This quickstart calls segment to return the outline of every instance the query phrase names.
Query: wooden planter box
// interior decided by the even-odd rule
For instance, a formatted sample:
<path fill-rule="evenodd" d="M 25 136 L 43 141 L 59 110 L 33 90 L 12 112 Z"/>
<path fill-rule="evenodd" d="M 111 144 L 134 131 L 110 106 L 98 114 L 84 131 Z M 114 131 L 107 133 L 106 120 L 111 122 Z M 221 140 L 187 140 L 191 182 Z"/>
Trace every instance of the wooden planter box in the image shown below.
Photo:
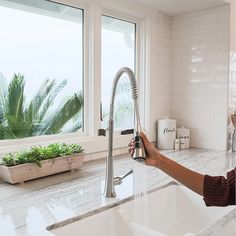
<path fill-rule="evenodd" d="M 22 182 L 42 177 L 52 175 L 57 173 L 75 170 L 79 168 L 83 163 L 84 159 L 84 155 L 85 154 L 81 153 L 80 154 L 70 155 L 71 156 L 60 157 L 52 159 L 49 159 L 41 161 L 42 168 L 33 163 L 24 164 L 8 167 L 1 165 L 0 166 L 0 178 L 7 182 L 12 183 L 10 184 L 22 183 Z"/>

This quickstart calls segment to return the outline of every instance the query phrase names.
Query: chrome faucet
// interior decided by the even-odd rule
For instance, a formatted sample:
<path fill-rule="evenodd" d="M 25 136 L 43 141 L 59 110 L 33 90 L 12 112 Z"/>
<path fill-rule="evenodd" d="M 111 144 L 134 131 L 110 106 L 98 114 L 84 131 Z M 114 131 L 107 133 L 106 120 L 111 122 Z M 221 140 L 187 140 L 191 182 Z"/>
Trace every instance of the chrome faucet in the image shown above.
<path fill-rule="evenodd" d="M 145 151 L 140 135 L 141 126 L 140 123 L 140 118 L 137 99 L 138 99 L 137 90 L 137 86 L 135 77 L 133 71 L 129 68 L 126 67 L 122 68 L 116 73 L 113 84 L 111 101 L 110 105 L 109 122 L 108 132 L 109 130 L 108 145 L 108 155 L 106 161 L 106 170 L 105 189 L 104 193 L 105 197 L 116 197 L 115 188 L 113 187 L 117 184 L 121 184 L 123 179 L 134 171 L 131 170 L 125 175 L 122 177 L 116 177 L 114 180 L 113 163 L 113 141 L 114 121 L 113 117 L 114 113 L 114 103 L 116 92 L 118 82 L 123 73 L 127 74 L 129 78 L 132 91 L 132 97 L 134 101 L 134 105 L 136 118 L 135 120 L 136 124 L 135 123 L 134 137 L 135 147 L 133 155 L 133 160 L 145 160 L 146 156 L 145 155 Z"/>

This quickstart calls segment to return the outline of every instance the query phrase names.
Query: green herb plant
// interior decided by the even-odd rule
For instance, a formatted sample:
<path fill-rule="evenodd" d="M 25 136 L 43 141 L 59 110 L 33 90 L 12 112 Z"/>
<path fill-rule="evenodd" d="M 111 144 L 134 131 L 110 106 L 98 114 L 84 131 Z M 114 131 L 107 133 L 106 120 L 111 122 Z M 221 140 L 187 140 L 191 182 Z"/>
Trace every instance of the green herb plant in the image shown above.
<path fill-rule="evenodd" d="M 59 157 L 66 156 L 74 154 L 83 152 L 83 151 L 82 147 L 78 144 L 64 144 L 55 143 L 49 145 L 45 147 L 39 146 L 34 146 L 28 151 L 24 151 L 18 152 L 14 155 L 10 153 L 4 156 L 3 155 L 2 161 L 0 164 L 8 167 L 28 163 L 34 163 L 38 166 L 41 167 L 41 161 L 44 160 L 51 159 Z"/>

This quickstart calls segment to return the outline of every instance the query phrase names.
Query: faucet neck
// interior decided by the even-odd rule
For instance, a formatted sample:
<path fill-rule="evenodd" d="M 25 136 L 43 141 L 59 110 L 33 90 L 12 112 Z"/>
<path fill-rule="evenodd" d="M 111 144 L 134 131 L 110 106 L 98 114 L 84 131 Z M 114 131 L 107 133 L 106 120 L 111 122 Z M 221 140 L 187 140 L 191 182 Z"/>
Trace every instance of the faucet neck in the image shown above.
<path fill-rule="evenodd" d="M 140 127 L 140 118 L 138 109 L 137 94 L 137 86 L 134 74 L 131 69 L 130 69 L 126 67 L 123 68 L 122 68 L 116 73 L 113 84 L 111 100 L 110 107 L 109 124 L 108 133 L 109 131 L 108 144 L 108 154 L 106 162 L 106 172 L 105 187 L 105 191 L 104 195 L 107 197 L 115 197 L 116 195 L 114 185 L 113 161 L 113 141 L 114 119 L 114 104 L 117 86 L 119 80 L 124 72 L 125 73 L 127 74 L 130 81 L 131 88 L 132 92 L 132 97 L 134 101 L 135 112 L 136 116 L 136 132 L 139 132 L 141 128 Z"/>
<path fill-rule="evenodd" d="M 106 161 L 106 171 L 105 188 L 104 193 L 105 197 L 111 198 L 112 197 L 116 197 L 115 189 L 114 184 L 114 179 L 113 154 L 113 136 L 114 122 L 113 120 L 109 120 L 108 135 L 108 155 Z"/>

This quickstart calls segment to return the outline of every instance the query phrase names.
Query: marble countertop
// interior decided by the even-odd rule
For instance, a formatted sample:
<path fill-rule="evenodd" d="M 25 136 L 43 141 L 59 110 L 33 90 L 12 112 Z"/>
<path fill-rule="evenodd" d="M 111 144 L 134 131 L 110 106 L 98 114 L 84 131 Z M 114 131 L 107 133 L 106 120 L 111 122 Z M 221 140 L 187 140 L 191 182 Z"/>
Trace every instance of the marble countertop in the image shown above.
<path fill-rule="evenodd" d="M 86 162 L 79 171 L 64 173 L 27 182 L 23 184 L 15 185 L 11 185 L 0 181 L 0 235 L 14 236 L 18 235 L 25 236 L 46 236 L 53 235 L 45 228 L 50 225 L 56 226 L 67 222 L 71 222 L 79 216 L 87 212 L 96 210 L 102 207 L 109 207 L 133 195 L 133 178 L 127 178 L 122 185 L 116 187 L 117 197 L 113 199 L 108 199 L 103 197 L 103 193 L 105 173 L 105 159 L 94 161 Z M 236 166 L 236 154 L 222 151 L 218 151 L 198 149 L 188 149 L 190 150 L 172 151 L 164 151 L 162 153 L 189 168 L 204 174 L 215 175 L 224 175 Z M 171 181 L 171 178 L 156 168 L 144 166 L 148 181 L 147 186 L 148 190 L 155 188 Z M 222 230 L 230 230 L 235 223 L 235 211 L 229 214 L 220 222 L 198 235 L 225 235 Z M 135 167 L 136 163 L 126 155 L 115 157 L 114 168 L 115 175 L 119 176 L 124 174 L 130 169 Z"/>

